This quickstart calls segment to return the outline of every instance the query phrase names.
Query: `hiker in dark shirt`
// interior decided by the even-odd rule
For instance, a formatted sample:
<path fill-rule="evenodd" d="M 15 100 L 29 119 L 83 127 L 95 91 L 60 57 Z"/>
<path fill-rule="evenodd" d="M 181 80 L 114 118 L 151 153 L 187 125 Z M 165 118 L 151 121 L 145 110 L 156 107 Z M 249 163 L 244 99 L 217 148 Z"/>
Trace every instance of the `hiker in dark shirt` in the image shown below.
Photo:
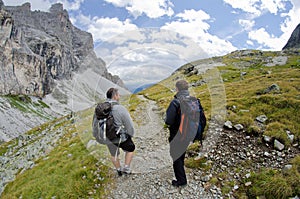
<path fill-rule="evenodd" d="M 182 97 L 189 96 L 188 83 L 184 80 L 180 80 L 176 82 L 176 90 L 177 92 L 166 111 L 166 117 L 165 122 L 169 129 L 170 133 L 169 139 L 170 147 L 170 154 L 172 158 L 173 162 L 173 168 L 176 179 L 172 181 L 172 185 L 177 187 L 181 186 L 185 186 L 187 184 L 187 180 L 184 167 L 184 160 L 186 151 L 188 146 L 190 142 L 189 140 L 181 140 L 178 132 L 180 124 L 181 117 L 180 112 L 180 103 L 178 98 Z"/>

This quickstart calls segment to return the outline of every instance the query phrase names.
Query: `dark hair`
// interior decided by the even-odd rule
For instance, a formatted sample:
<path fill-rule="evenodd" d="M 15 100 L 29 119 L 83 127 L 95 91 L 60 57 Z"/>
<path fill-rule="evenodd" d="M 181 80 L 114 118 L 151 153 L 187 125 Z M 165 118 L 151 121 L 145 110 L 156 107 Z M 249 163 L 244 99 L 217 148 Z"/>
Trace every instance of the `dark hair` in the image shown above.
<path fill-rule="evenodd" d="M 106 96 L 107 98 L 111 99 L 118 93 L 118 89 L 114 88 L 111 88 L 107 91 Z"/>
<path fill-rule="evenodd" d="M 184 90 L 188 90 L 188 82 L 184 80 L 180 80 L 176 82 L 176 87 L 179 91 Z"/>

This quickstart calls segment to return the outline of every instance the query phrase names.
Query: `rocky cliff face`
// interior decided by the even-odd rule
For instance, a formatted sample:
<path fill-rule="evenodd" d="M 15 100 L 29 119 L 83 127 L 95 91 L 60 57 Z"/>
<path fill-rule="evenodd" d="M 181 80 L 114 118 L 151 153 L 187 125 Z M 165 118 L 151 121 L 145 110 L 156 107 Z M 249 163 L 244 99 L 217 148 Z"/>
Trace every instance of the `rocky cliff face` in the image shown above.
<path fill-rule="evenodd" d="M 298 24 L 298 25 L 293 32 L 287 43 L 283 48 L 283 50 L 293 48 L 300 48 L 300 24 Z"/>
<path fill-rule="evenodd" d="M 81 72 L 87 69 L 92 69 L 100 75 L 122 86 L 124 86 L 121 80 L 116 76 L 111 75 L 107 70 L 104 61 L 97 57 L 93 49 L 93 42 L 92 35 L 79 29 L 72 25 L 67 12 L 60 3 L 55 4 L 50 8 L 49 12 L 31 11 L 31 7 L 30 3 L 26 3 L 20 6 L 13 7 L 9 6 L 5 7 L 2 1 L 0 0 L 0 68 L 1 72 L 0 77 L 0 95 L 15 94 L 22 94 L 43 97 L 48 94 L 54 89 L 56 80 L 65 80 L 72 79 L 74 72 Z"/>

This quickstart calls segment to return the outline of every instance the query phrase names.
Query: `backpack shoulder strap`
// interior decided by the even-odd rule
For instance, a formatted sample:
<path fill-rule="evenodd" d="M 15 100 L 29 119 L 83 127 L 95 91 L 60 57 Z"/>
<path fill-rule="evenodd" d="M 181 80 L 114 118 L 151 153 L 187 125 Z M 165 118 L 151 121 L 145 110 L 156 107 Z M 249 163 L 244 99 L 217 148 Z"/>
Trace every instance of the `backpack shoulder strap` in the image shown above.
<path fill-rule="evenodd" d="M 197 102 L 198 100 L 200 110 L 204 110 L 203 109 L 201 102 L 199 98 L 197 98 Z"/>
<path fill-rule="evenodd" d="M 119 103 L 114 101 L 110 102 L 109 102 L 113 108 L 114 105 L 119 105 Z"/>
<path fill-rule="evenodd" d="M 174 96 L 174 104 L 176 104 L 176 106 L 175 106 L 177 110 L 177 113 L 180 114 L 181 114 L 180 101 L 180 99 L 176 96 Z"/>

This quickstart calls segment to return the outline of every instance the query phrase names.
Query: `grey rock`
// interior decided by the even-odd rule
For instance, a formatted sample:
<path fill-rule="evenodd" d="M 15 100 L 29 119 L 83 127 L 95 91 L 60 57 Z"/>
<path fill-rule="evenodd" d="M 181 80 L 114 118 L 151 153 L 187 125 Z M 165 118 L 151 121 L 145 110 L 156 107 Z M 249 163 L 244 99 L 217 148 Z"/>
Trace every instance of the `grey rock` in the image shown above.
<path fill-rule="evenodd" d="M 270 153 L 266 152 L 264 152 L 264 156 L 266 157 L 270 157 L 272 155 Z"/>
<path fill-rule="evenodd" d="M 257 117 L 256 116 L 256 120 L 261 123 L 265 123 L 267 121 L 268 117 L 265 115 L 261 115 Z"/>
<path fill-rule="evenodd" d="M 227 121 L 224 123 L 224 127 L 230 129 L 234 128 L 232 126 L 232 122 L 231 121 Z"/>
<path fill-rule="evenodd" d="M 204 176 L 200 179 L 202 180 L 200 181 L 207 182 L 212 178 L 208 175 Z"/>
<path fill-rule="evenodd" d="M 270 60 L 268 61 L 269 62 L 263 65 L 270 67 L 278 65 L 285 65 L 288 59 L 288 57 L 286 56 L 278 56 L 274 57 L 270 58 Z M 266 73 L 270 74 L 269 71 Z"/>
<path fill-rule="evenodd" d="M 251 182 L 246 182 L 245 185 L 247 187 L 251 185 L 253 183 Z"/>
<path fill-rule="evenodd" d="M 243 125 L 241 124 L 238 124 L 234 125 L 234 128 L 238 131 L 240 131 L 244 129 Z"/>
<path fill-rule="evenodd" d="M 276 84 L 272 84 L 272 85 L 265 89 L 263 93 L 266 94 L 273 92 L 279 92 L 280 91 L 280 87 Z"/>
<path fill-rule="evenodd" d="M 291 143 L 295 142 L 294 141 L 294 137 L 295 137 L 290 131 L 286 131 L 288 137 Z"/>
<path fill-rule="evenodd" d="M 263 138 L 266 143 L 271 143 L 272 139 L 270 136 L 268 136 L 264 135 Z"/>
<path fill-rule="evenodd" d="M 238 185 L 234 185 L 234 188 L 232 189 L 237 190 L 239 189 L 239 186 Z"/>
<path fill-rule="evenodd" d="M 88 142 L 86 147 L 88 148 L 86 149 L 90 149 L 90 148 L 97 145 L 98 144 L 96 140 L 89 140 L 89 142 Z"/>
<path fill-rule="evenodd" d="M 293 166 L 290 164 L 288 164 L 284 166 L 283 171 L 284 172 L 288 171 L 288 170 L 292 169 Z"/>
<path fill-rule="evenodd" d="M 280 151 L 282 151 L 283 150 L 285 146 L 277 140 L 275 138 L 274 144 L 274 148 Z"/>

